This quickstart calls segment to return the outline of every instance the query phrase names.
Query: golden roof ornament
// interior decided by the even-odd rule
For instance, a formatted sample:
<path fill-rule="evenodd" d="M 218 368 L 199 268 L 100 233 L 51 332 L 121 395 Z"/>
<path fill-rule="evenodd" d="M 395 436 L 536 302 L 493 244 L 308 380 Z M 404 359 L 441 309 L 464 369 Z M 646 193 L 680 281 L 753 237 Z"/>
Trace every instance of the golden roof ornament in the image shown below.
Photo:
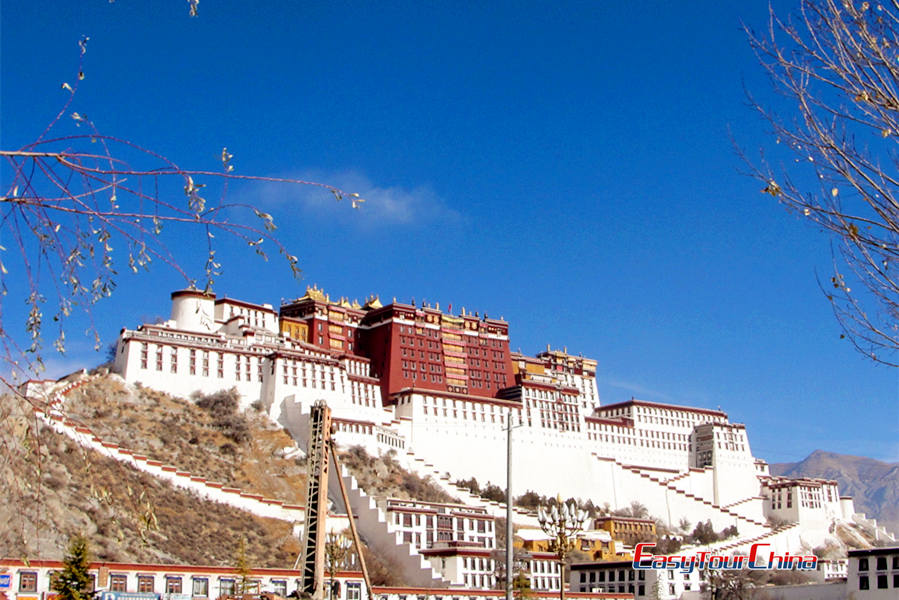
<path fill-rule="evenodd" d="M 310 299 L 320 301 L 325 301 L 326 299 L 325 294 L 314 284 L 311 286 L 307 286 L 305 295 L 299 300 Z"/>
<path fill-rule="evenodd" d="M 377 309 L 383 306 L 379 299 L 379 296 L 375 295 L 371 295 L 367 300 L 363 307 L 367 309 Z"/>

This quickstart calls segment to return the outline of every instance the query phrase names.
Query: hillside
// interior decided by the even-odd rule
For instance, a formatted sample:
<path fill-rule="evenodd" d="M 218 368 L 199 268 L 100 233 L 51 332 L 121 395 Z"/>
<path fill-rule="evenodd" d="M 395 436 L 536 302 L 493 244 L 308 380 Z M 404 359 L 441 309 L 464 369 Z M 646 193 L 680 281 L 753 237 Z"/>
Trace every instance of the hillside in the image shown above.
<path fill-rule="evenodd" d="M 5 397 L 1 401 L 7 427 L 0 429 L 0 446 L 3 450 L 0 473 L 3 483 L 0 491 L 0 556 L 60 559 L 70 535 L 83 532 L 89 539 L 95 556 L 101 560 L 224 565 L 234 565 L 241 538 L 246 538 L 246 555 L 251 564 L 258 566 L 291 566 L 300 549 L 290 523 L 256 517 L 225 505 L 204 500 L 118 462 L 82 448 L 67 437 L 41 426 L 30 415 L 30 411 L 18 401 Z"/>
<path fill-rule="evenodd" d="M 831 479 L 838 482 L 841 494 L 853 496 L 856 510 L 874 518 L 892 532 L 899 533 L 899 463 L 888 463 L 869 458 L 832 453 L 820 450 L 816 450 L 803 460 L 796 463 L 775 463 L 770 465 L 770 474 L 791 477 L 817 477 Z"/>
<path fill-rule="evenodd" d="M 71 534 L 86 533 L 96 558 L 113 561 L 234 565 L 241 538 L 246 538 L 246 555 L 252 565 L 276 567 L 292 566 L 300 547 L 289 523 L 256 517 L 238 509 L 196 497 L 157 478 L 78 446 L 74 441 L 43 426 L 22 401 L 5 396 L 0 401 L 0 420 L 9 425 L 0 431 L 0 521 L 6 525 L 0 533 L 0 556 L 60 558 Z M 63 407 L 66 416 L 85 426 L 102 439 L 204 478 L 298 505 L 305 502 L 306 471 L 304 458 L 286 458 L 295 454 L 296 446 L 289 434 L 256 410 L 237 411 L 236 397 L 228 391 L 217 392 L 188 401 L 139 386 L 128 386 L 115 374 L 92 378 L 66 395 Z M 452 500 L 431 482 L 403 470 L 392 456 L 371 457 L 360 448 L 350 448 L 345 454 L 347 467 L 378 495 L 438 501 Z M 369 555 L 373 577 L 382 584 L 397 583 L 389 562 Z"/>
<path fill-rule="evenodd" d="M 284 458 L 285 449 L 295 449 L 295 442 L 287 432 L 273 424 L 266 416 L 251 409 L 243 413 L 237 411 L 236 397 L 230 397 L 227 391 L 205 397 L 207 402 L 194 403 L 143 387 L 127 385 L 114 374 L 92 380 L 69 394 L 64 407 L 67 416 L 83 423 L 105 441 L 112 442 L 210 480 L 287 502 L 301 504 L 305 502 L 306 477 L 304 460 Z"/>
<path fill-rule="evenodd" d="M 199 396 L 189 401 L 141 386 L 128 386 L 117 375 L 107 375 L 92 380 L 69 394 L 65 404 L 66 415 L 84 424 L 105 441 L 113 442 L 199 476 L 290 503 L 301 504 L 305 503 L 306 479 L 305 460 L 284 458 L 285 451 L 295 449 L 296 443 L 286 431 L 252 408 L 245 412 L 237 411 L 237 398 L 226 390 Z M 345 465 L 369 494 L 376 496 L 442 502 L 457 501 L 431 482 L 403 469 L 391 454 L 373 458 L 358 446 L 343 451 Z"/>

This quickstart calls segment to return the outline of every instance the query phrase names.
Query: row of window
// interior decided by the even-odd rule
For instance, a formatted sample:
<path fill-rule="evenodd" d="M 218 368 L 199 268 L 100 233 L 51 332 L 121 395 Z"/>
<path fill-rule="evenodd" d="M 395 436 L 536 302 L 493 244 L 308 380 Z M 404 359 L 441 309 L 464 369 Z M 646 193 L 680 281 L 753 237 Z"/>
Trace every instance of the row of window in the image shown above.
<path fill-rule="evenodd" d="M 135 591 L 141 593 L 156 593 L 156 575 L 136 575 L 136 590 L 128 590 L 128 575 L 113 572 L 109 577 L 109 591 L 124 592 Z M 18 593 L 36 593 L 38 589 L 38 573 L 31 571 L 19 571 L 18 576 Z M 189 583 L 190 595 L 196 598 L 210 598 L 210 582 L 208 577 L 192 576 Z M 162 577 L 164 594 L 181 594 L 185 592 L 183 576 L 166 575 Z M 214 597 L 235 595 L 236 590 L 236 579 L 227 577 L 218 577 L 218 592 L 211 594 Z M 287 597 L 287 580 L 272 579 L 269 583 L 272 591 L 279 596 Z M 347 582 L 347 600 L 361 600 L 361 584 L 357 582 Z M 49 574 L 51 590 L 55 579 L 61 573 L 55 570 Z M 259 588 L 261 583 L 259 580 L 251 580 L 250 587 Z M 91 589 L 96 589 L 96 574 L 90 574 L 92 582 Z"/>
<path fill-rule="evenodd" d="M 475 571 L 492 572 L 494 569 L 494 562 L 492 559 L 488 559 L 471 557 L 463 557 L 463 568 Z"/>
<path fill-rule="evenodd" d="M 477 588 L 490 588 L 494 587 L 496 578 L 492 575 L 486 574 L 472 574 L 464 573 L 464 584 L 467 586 L 471 586 Z"/>
<path fill-rule="evenodd" d="M 672 410 L 638 407 L 635 410 L 638 420 L 642 422 L 673 426 L 685 428 L 693 428 L 697 423 L 712 422 L 723 422 L 724 420 L 720 417 L 698 413 L 687 416 Z M 610 410 L 608 415 L 617 415 L 632 418 L 632 411 L 626 408 Z"/>
<path fill-rule="evenodd" d="M 531 577 L 532 588 L 539 590 L 557 590 L 559 587 L 559 577 L 532 576 Z"/>
<path fill-rule="evenodd" d="M 317 371 L 313 365 L 311 372 L 311 378 L 307 378 L 306 364 L 302 362 L 302 378 L 298 379 L 298 372 L 297 361 L 290 361 L 290 366 L 286 360 L 282 365 L 282 378 L 283 384 L 297 386 L 301 382 L 303 388 L 309 387 L 311 381 L 311 388 L 315 388 L 326 389 L 325 368 Z M 331 391 L 336 391 L 336 385 L 335 374 L 333 370 L 329 370 L 330 376 L 330 387 Z M 344 390 L 344 383 L 343 378 L 340 379 L 342 393 Z M 315 374 L 319 375 L 318 379 Z M 262 380 L 260 375 L 260 382 Z"/>
<path fill-rule="evenodd" d="M 229 320 L 232 316 L 240 316 L 245 317 L 248 324 L 252 323 L 256 327 L 265 327 L 267 321 L 271 322 L 274 318 L 274 313 L 265 312 L 234 305 L 225 305 L 230 311 L 224 315 L 225 321 Z"/>
<path fill-rule="evenodd" d="M 548 574 L 557 574 L 560 572 L 559 565 L 556 561 L 550 560 L 533 560 L 528 562 L 531 573 Z"/>
<path fill-rule="evenodd" d="M 411 379 L 416 382 L 419 379 L 417 371 L 409 371 L 405 370 L 402 371 L 404 379 Z M 443 376 L 431 374 L 430 377 L 430 381 L 433 383 L 443 383 Z M 422 373 L 420 378 L 423 382 L 428 380 L 427 377 L 429 376 L 425 373 Z"/>
<path fill-rule="evenodd" d="M 377 435 L 378 442 L 384 444 L 392 446 L 398 448 L 404 448 L 405 443 L 403 439 L 392 433 L 385 433 L 381 430 Z"/>
<path fill-rule="evenodd" d="M 398 525 L 405 527 L 419 526 L 423 524 L 428 528 L 434 528 L 435 519 L 435 515 L 428 515 L 404 513 L 398 511 L 394 513 L 394 522 Z M 461 517 L 453 517 L 446 515 L 436 515 L 437 528 L 442 529 L 453 529 L 453 522 L 460 531 L 465 530 L 466 519 Z M 493 531 L 493 520 L 481 519 L 467 518 L 468 531 L 476 531 L 481 533 Z"/>
<path fill-rule="evenodd" d="M 887 574 L 878 574 L 876 577 L 876 589 L 889 589 L 888 583 L 889 579 Z M 870 589 L 870 580 L 868 575 L 859 575 L 859 590 L 866 590 Z M 898 589 L 899 589 L 899 574 L 892 574 L 892 587 Z"/>
<path fill-rule="evenodd" d="M 616 571 L 612 570 L 602 570 L 598 571 L 588 571 L 590 572 L 581 571 L 579 577 L 580 583 L 606 582 L 606 574 L 608 571 L 608 581 L 613 583 L 616 579 Z M 618 581 L 632 581 L 636 580 L 645 581 L 645 571 L 642 570 L 636 571 L 632 569 L 617 569 L 617 577 Z"/>
<path fill-rule="evenodd" d="M 22 593 L 36 593 L 38 588 L 38 577 L 36 572 L 20 571 L 18 591 Z M 209 579 L 204 577 L 193 577 L 191 587 L 191 595 L 197 597 L 209 597 Z M 183 592 L 182 584 L 183 580 L 181 576 L 164 576 L 164 589 L 166 594 L 179 594 Z M 123 574 L 110 574 L 109 579 L 109 591 L 127 592 L 128 576 Z M 155 576 L 149 575 L 137 575 L 137 592 L 148 593 L 155 592 Z M 221 578 L 219 583 L 222 594 L 234 592 L 234 580 Z M 286 595 L 287 581 L 273 581 L 272 585 L 277 593 L 278 588 L 283 589 L 282 596 Z M 51 590 L 54 580 L 61 573 L 57 572 L 50 572 Z M 95 575 L 91 573 L 92 589 L 96 588 Z"/>
<path fill-rule="evenodd" d="M 351 380 L 352 403 L 362 405 L 367 407 L 371 406 L 371 407 L 375 406 L 375 394 L 376 394 L 374 386 L 370 384 L 361 384 Z"/>
<path fill-rule="evenodd" d="M 298 376 L 297 361 L 289 361 L 282 364 L 282 379 L 284 384 L 297 386 L 301 381 L 303 387 L 327 389 L 328 383 L 325 378 L 325 369 L 318 370 L 312 367 L 312 378 L 307 378 L 306 364 L 302 364 L 302 380 Z M 190 349 L 188 367 L 189 375 L 195 375 L 200 371 L 204 377 L 209 377 L 210 367 L 210 355 L 213 354 L 217 378 L 224 378 L 224 353 Z M 263 382 L 264 375 L 263 368 L 264 361 L 263 357 L 244 356 L 234 355 L 234 377 L 236 381 L 252 381 L 254 373 L 256 381 Z M 157 346 L 155 350 L 155 370 L 164 371 L 164 346 Z M 170 346 L 169 369 L 170 373 L 178 373 L 178 357 L 177 348 Z M 142 343 L 140 356 L 141 368 L 148 369 L 150 352 L 148 343 Z M 373 406 L 374 402 L 370 386 L 364 386 L 364 395 L 360 394 L 365 406 Z M 334 371 L 330 370 L 330 389 L 334 392 L 336 388 Z"/>
<path fill-rule="evenodd" d="M 602 593 L 614 593 L 616 592 L 633 594 L 637 597 L 646 596 L 646 588 L 645 584 L 639 584 L 635 586 L 634 584 L 618 584 L 617 589 L 615 585 L 603 585 L 593 588 L 585 586 L 581 586 L 581 592 L 587 592 L 596 591 Z M 675 591 L 674 586 L 669 584 L 669 594 L 674 595 Z"/>
<path fill-rule="evenodd" d="M 876 559 L 876 571 L 888 570 L 887 569 L 888 560 L 886 556 L 878 556 Z M 869 571 L 869 560 L 866 556 L 862 558 L 859 558 L 858 569 L 860 571 Z M 892 556 L 892 569 L 899 569 L 899 555 Z"/>
<path fill-rule="evenodd" d="M 197 375 L 199 370 L 203 377 L 209 377 L 210 371 L 210 355 L 214 355 L 216 378 L 224 378 L 224 353 L 189 349 L 188 371 L 190 375 Z M 234 376 L 236 381 L 251 381 L 255 372 L 255 377 L 258 382 L 263 382 L 263 357 L 243 356 L 243 361 L 240 355 L 234 355 Z M 156 345 L 154 353 L 154 369 L 161 372 L 165 370 L 164 359 L 166 346 Z M 169 347 L 168 371 L 176 375 L 179 371 L 179 356 L 177 347 Z M 150 351 L 148 343 L 142 342 L 140 348 L 140 367 L 146 370 L 150 369 Z"/>
<path fill-rule="evenodd" d="M 638 439 L 628 436 L 620 436 L 588 432 L 588 439 L 601 442 L 620 444 L 625 444 L 642 447 L 687 451 L 691 450 L 691 445 L 683 443 L 661 441 Z M 708 456 L 708 465 L 711 461 L 711 454 L 709 451 Z"/>
<path fill-rule="evenodd" d="M 428 339 L 426 345 L 424 339 L 413 337 L 413 327 L 400 326 L 400 334 L 399 339 L 401 346 L 415 346 L 418 338 L 418 346 L 422 348 L 426 346 L 431 349 L 440 349 L 440 341 L 435 341 L 442 337 L 444 340 L 444 345 L 453 351 L 463 351 L 463 346 L 457 345 L 462 340 L 462 336 L 448 332 L 444 332 L 442 336 L 438 336 L 437 332 L 432 330 L 422 330 L 420 329 L 416 332 L 417 336 L 423 336 L 436 339 L 433 341 Z M 471 340 L 468 345 L 464 347 L 469 354 L 487 357 L 487 349 L 473 347 Z M 480 346 L 488 346 L 496 348 L 502 348 L 503 344 L 498 340 L 487 340 L 482 338 L 477 340 Z M 505 352 L 502 350 L 494 350 L 492 356 L 496 359 L 505 359 Z M 458 343 L 454 344 L 448 345 L 445 340 L 454 341 Z"/>
<path fill-rule="evenodd" d="M 401 362 L 403 369 L 410 369 L 414 370 L 419 366 L 421 371 L 426 371 L 441 373 L 442 371 L 442 365 L 435 363 L 427 363 L 422 360 L 419 365 L 413 360 L 409 361 L 403 359 Z"/>

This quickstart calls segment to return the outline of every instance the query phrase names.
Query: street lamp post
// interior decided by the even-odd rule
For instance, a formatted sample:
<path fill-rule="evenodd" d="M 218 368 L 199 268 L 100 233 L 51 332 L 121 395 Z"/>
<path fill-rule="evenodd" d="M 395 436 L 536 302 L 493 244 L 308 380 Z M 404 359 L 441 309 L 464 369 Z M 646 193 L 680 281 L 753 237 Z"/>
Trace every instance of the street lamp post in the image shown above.
<path fill-rule="evenodd" d="M 576 540 L 575 536 L 577 532 L 581 531 L 584 522 L 587 517 L 586 511 L 579 509 L 573 502 L 568 505 L 561 503 L 548 508 L 538 507 L 538 520 L 541 527 L 546 534 L 550 536 L 549 549 L 557 555 L 560 567 L 560 600 L 565 600 L 565 560 L 575 547 Z"/>
<path fill-rule="evenodd" d="M 514 428 L 521 427 L 521 423 L 513 426 L 512 421 L 513 410 L 510 408 L 507 413 L 507 426 L 506 430 L 507 436 L 507 458 L 506 473 L 507 477 L 506 496 L 506 542 L 505 546 L 506 577 L 505 586 L 506 600 L 512 600 L 513 596 L 513 584 L 512 579 L 514 546 L 512 512 L 513 501 L 512 494 L 512 431 Z"/>

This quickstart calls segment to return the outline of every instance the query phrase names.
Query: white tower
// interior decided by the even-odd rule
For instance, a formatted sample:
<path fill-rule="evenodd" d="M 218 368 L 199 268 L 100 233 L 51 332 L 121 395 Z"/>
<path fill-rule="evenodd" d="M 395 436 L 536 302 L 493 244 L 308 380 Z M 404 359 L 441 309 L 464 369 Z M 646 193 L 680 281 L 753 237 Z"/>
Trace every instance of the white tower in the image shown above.
<path fill-rule="evenodd" d="M 214 317 L 214 307 L 215 295 L 194 289 L 186 289 L 172 292 L 171 297 L 172 301 L 171 318 L 176 329 L 209 333 L 216 328 Z"/>

